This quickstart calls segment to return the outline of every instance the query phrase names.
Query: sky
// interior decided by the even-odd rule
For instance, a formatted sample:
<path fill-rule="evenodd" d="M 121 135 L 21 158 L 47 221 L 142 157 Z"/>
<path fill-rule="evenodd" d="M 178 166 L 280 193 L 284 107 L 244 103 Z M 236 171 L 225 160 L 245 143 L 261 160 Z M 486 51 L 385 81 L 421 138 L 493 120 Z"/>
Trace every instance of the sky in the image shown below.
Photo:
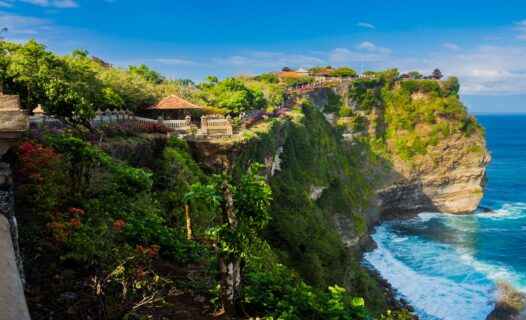
<path fill-rule="evenodd" d="M 461 95 L 469 109 L 475 113 L 526 113 L 526 1 L 516 0 L 485 1 L 455 0 L 428 1 L 328 0 L 321 1 L 251 0 L 150 1 L 130 0 L 0 0 L 0 27 L 6 27 L 10 30 L 3 35 L 7 40 L 21 42 L 34 39 L 47 45 L 49 49 L 59 54 L 67 54 L 78 47 L 116 66 L 138 65 L 143 63 L 170 78 L 186 78 L 198 82 L 212 74 L 221 78 L 242 74 L 254 74 L 279 70 L 283 67 L 348 66 L 360 71 L 396 68 L 403 72 L 413 70 L 428 74 L 438 66 L 446 76 L 457 75 L 461 82 Z"/>

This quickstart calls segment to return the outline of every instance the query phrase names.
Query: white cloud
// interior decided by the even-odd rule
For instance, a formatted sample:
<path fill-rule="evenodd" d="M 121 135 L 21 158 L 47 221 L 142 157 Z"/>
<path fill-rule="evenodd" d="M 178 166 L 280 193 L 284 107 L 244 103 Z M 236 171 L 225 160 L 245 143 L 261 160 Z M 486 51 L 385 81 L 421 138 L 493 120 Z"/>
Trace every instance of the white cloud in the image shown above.
<path fill-rule="evenodd" d="M 285 66 L 296 67 L 302 67 L 307 68 L 326 64 L 326 61 L 318 57 L 299 54 L 288 54 L 280 52 L 266 51 L 253 51 L 247 53 L 244 55 L 235 55 L 224 58 L 215 58 L 211 59 L 212 63 L 222 65 L 251 68 L 264 68 L 270 70 L 278 70 Z"/>
<path fill-rule="evenodd" d="M 526 40 L 526 20 L 522 20 L 522 21 L 515 22 L 516 28 L 515 26 L 515 30 L 519 32 L 519 35 L 516 36 L 516 39 L 522 40 Z"/>
<path fill-rule="evenodd" d="M 427 56 L 425 60 L 419 60 L 404 58 L 399 58 L 390 62 L 397 66 L 402 70 L 417 70 L 425 74 L 430 72 L 436 67 L 440 68 L 445 75 L 454 75 L 459 77 L 461 84 L 461 93 L 467 95 L 499 95 L 526 94 L 526 52 L 526 47 L 503 46 L 503 47 L 485 45 L 459 51 L 452 51 L 436 52 Z"/>
<path fill-rule="evenodd" d="M 198 65 L 198 63 L 194 61 L 184 59 L 174 58 L 155 58 L 154 61 L 161 64 L 173 65 L 184 66 L 193 66 Z"/>
<path fill-rule="evenodd" d="M 49 6 L 49 0 L 22 0 L 20 1 L 24 2 L 41 6 Z"/>
<path fill-rule="evenodd" d="M 357 47 L 358 49 L 365 50 L 371 52 L 375 52 L 383 54 L 388 54 L 392 51 L 388 48 L 376 46 L 374 43 L 367 41 L 364 42 L 361 42 Z"/>
<path fill-rule="evenodd" d="M 365 22 L 359 22 L 358 21 L 357 26 L 371 29 L 376 29 L 376 26 L 372 24 Z"/>
<path fill-rule="evenodd" d="M 11 38 L 29 35 L 36 35 L 44 32 L 48 32 L 54 29 L 52 20 L 28 16 L 23 16 L 11 13 L 0 11 L 0 26 L 5 27 L 9 30 L 5 37 Z"/>
<path fill-rule="evenodd" d="M 338 64 L 342 65 L 349 64 L 354 64 L 360 62 L 378 62 L 385 61 L 388 57 L 386 54 L 361 52 L 356 51 L 352 51 L 348 49 L 344 48 L 336 48 L 328 53 L 329 62 Z"/>
<path fill-rule="evenodd" d="M 12 2 L 2 1 L 0 1 L 0 7 L 9 8 L 13 7 L 14 6 Z"/>
<path fill-rule="evenodd" d="M 444 43 L 443 46 L 447 49 L 454 51 L 459 51 L 462 49 L 459 46 L 453 43 Z"/>
<path fill-rule="evenodd" d="M 58 8 L 74 8 L 79 6 L 80 5 L 76 2 L 72 0 L 56 0 L 51 2 L 51 5 Z"/>
<path fill-rule="evenodd" d="M 79 6 L 79 5 L 76 1 L 72 0 L 22 0 L 20 1 L 24 2 L 44 7 L 68 8 L 74 8 Z"/>

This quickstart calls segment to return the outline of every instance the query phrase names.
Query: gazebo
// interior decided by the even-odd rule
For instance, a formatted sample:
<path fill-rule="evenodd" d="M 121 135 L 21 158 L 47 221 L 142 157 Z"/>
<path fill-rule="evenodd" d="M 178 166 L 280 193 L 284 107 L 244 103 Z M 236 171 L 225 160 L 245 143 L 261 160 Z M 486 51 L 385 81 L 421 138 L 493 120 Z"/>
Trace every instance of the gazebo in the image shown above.
<path fill-rule="evenodd" d="M 151 110 L 156 110 L 162 113 L 163 117 L 165 112 L 169 111 L 170 112 L 175 112 L 177 118 L 183 118 L 183 115 L 187 115 L 189 110 L 199 110 L 203 108 L 194 104 L 174 94 L 166 97 L 161 100 L 155 105 L 146 109 Z"/>

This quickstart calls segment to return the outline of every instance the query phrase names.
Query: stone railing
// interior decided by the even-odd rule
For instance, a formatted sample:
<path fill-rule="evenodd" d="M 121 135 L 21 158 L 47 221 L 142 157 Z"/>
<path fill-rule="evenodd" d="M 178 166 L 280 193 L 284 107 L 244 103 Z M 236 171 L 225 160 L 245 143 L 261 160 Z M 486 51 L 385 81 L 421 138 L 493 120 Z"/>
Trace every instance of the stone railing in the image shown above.
<path fill-rule="evenodd" d="M 200 134 L 213 134 L 232 135 L 233 131 L 232 118 L 229 116 L 226 117 L 214 115 L 201 116 L 201 127 Z"/>
<path fill-rule="evenodd" d="M 192 118 L 188 115 L 183 120 L 163 120 L 162 118 L 154 119 L 135 116 L 133 112 L 123 111 L 112 111 L 108 110 L 104 111 L 98 110 L 95 118 L 91 121 L 94 126 L 98 126 L 106 124 L 133 123 L 141 125 L 146 125 L 160 123 L 173 130 L 178 134 L 185 133 L 190 133 L 192 130 Z M 234 135 L 233 122 L 231 116 L 215 115 L 206 115 L 201 117 L 201 128 L 192 134 L 193 137 L 207 138 L 226 137 Z M 29 117 L 29 124 L 31 128 L 36 128 L 44 126 L 50 128 L 66 128 L 68 125 L 59 119 L 46 115 L 42 112 L 35 112 L 34 116 Z M 262 112 L 258 111 L 252 114 L 258 114 Z"/>
<path fill-rule="evenodd" d="M 133 112 L 129 111 L 117 110 L 112 111 L 108 110 L 104 111 L 104 112 L 99 109 L 96 113 L 96 117 L 91 121 L 94 126 L 98 126 L 106 124 L 135 123 L 142 125 L 161 123 L 167 127 L 179 131 L 186 131 L 190 129 L 191 125 L 191 117 L 187 116 L 182 120 L 173 120 L 153 119 L 134 116 Z M 50 128 L 66 128 L 68 125 L 59 119 L 40 113 L 37 115 L 29 117 L 29 124 L 30 128 L 36 128 L 43 126 Z"/>
<path fill-rule="evenodd" d="M 191 121 L 191 117 L 187 115 L 184 120 L 163 120 L 162 123 L 167 127 L 173 129 L 177 131 L 187 131 L 191 129 L 191 125 L 192 125 Z"/>
<path fill-rule="evenodd" d="M 23 283 L 23 273 L 22 260 L 19 253 L 18 244 L 18 235 L 16 221 L 14 214 L 14 190 L 12 174 L 8 163 L 0 162 L 0 253 L 1 257 L 0 262 L 0 319 L 28 320 L 30 318 L 24 294 Z M 23 132 L 27 130 L 29 126 L 28 116 L 20 110 L 18 96 L 13 96 L 0 94 L 0 159 L 11 147 L 17 143 Z"/>

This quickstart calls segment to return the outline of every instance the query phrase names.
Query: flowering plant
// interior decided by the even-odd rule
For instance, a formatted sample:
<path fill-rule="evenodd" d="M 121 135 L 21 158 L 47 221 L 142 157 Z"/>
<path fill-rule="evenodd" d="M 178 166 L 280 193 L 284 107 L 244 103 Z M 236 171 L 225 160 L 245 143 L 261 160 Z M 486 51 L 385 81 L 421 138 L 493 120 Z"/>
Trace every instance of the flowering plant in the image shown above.
<path fill-rule="evenodd" d="M 155 122 L 157 123 L 152 123 L 141 125 L 139 125 L 139 130 L 143 132 L 152 133 L 165 133 L 172 132 L 175 130 L 171 128 L 170 128 L 159 122 Z"/>

